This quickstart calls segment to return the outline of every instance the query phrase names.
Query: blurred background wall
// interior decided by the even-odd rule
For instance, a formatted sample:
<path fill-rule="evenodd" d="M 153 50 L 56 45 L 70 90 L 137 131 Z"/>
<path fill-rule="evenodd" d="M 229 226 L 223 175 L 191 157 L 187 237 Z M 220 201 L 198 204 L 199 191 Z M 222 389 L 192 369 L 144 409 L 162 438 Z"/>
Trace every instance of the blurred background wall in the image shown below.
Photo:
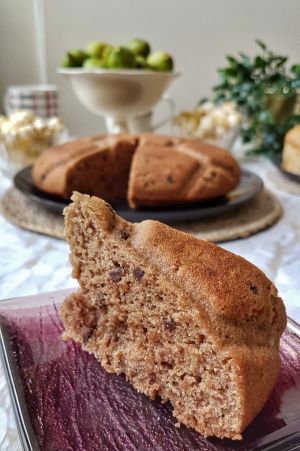
<path fill-rule="evenodd" d="M 177 106 L 177 111 L 192 108 L 202 96 L 210 96 L 210 91 L 217 79 L 216 69 L 224 63 L 226 54 L 234 54 L 241 50 L 252 54 L 256 51 L 255 38 L 263 40 L 274 50 L 290 56 L 292 62 L 300 61 L 300 0 L 150 0 L 44 0 L 46 33 L 47 68 L 48 82 L 58 84 L 60 95 L 60 112 L 73 135 L 80 135 L 104 131 L 104 122 L 84 109 L 75 98 L 68 83 L 56 74 L 56 69 L 60 64 L 65 50 L 77 47 L 82 47 L 90 40 L 98 39 L 114 43 L 125 43 L 133 37 L 140 37 L 150 41 L 154 49 L 163 49 L 175 56 L 176 69 L 182 73 L 182 77 L 174 82 L 169 91 L 174 98 Z M 2 99 L 7 85 L 34 83 L 39 82 L 34 30 L 33 0 L 0 0 L 0 98 Z M 156 114 L 157 119 L 164 114 L 163 107 Z"/>

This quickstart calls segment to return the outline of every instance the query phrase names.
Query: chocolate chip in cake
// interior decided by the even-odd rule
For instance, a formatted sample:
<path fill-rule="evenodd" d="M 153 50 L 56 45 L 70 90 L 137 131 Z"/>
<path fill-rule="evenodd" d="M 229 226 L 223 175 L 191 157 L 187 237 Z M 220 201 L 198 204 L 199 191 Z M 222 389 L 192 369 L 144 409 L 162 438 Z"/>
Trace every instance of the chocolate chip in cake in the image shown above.
<path fill-rule="evenodd" d="M 152 385 L 156 382 L 156 375 L 153 371 L 151 374 L 150 372 L 149 379 L 149 384 Z"/>
<path fill-rule="evenodd" d="M 214 271 L 212 268 L 207 268 L 207 270 L 208 276 L 212 277 L 216 275 L 215 269 Z"/>
<path fill-rule="evenodd" d="M 118 268 L 109 272 L 109 275 L 112 281 L 116 283 L 120 281 L 124 275 L 124 272 L 122 268 Z"/>
<path fill-rule="evenodd" d="M 163 368 L 167 369 L 172 370 L 174 365 L 172 364 L 174 363 L 163 361 L 162 360 L 161 364 Z"/>
<path fill-rule="evenodd" d="M 257 287 L 254 285 L 250 285 L 250 290 L 253 294 L 257 294 L 258 292 Z"/>
<path fill-rule="evenodd" d="M 164 325 L 166 329 L 170 332 L 173 332 L 176 328 L 176 323 L 172 318 L 169 320 L 164 320 Z"/>
<path fill-rule="evenodd" d="M 141 280 L 145 273 L 141 268 L 137 267 L 133 269 L 133 274 L 135 278 L 135 279 L 140 280 Z"/>
<path fill-rule="evenodd" d="M 174 179 L 173 179 L 172 175 L 168 175 L 166 179 L 169 184 L 173 184 L 174 183 Z"/>
<path fill-rule="evenodd" d="M 121 232 L 121 239 L 123 240 L 127 240 L 129 237 L 129 233 L 123 230 Z"/>

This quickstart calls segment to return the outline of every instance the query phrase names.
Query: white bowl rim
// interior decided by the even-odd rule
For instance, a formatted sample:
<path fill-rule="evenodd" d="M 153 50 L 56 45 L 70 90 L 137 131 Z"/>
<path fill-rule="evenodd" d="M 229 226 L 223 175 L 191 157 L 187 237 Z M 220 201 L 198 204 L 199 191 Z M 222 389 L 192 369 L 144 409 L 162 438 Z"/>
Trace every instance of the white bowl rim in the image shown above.
<path fill-rule="evenodd" d="M 140 76 L 147 75 L 161 76 L 172 77 L 178 77 L 182 74 L 178 72 L 168 71 L 157 71 L 138 69 L 113 69 L 97 68 L 93 69 L 89 68 L 58 68 L 56 73 L 63 75 L 89 74 L 101 74 L 106 75 L 129 76 L 136 75 Z"/>

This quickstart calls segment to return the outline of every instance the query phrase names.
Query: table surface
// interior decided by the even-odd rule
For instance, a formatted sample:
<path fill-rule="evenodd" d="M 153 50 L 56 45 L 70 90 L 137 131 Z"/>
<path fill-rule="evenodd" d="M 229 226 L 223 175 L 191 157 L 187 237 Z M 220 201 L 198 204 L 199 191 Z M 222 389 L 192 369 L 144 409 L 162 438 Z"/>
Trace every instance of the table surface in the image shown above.
<path fill-rule="evenodd" d="M 243 160 L 242 165 L 262 177 L 266 185 L 281 201 L 284 211 L 283 216 L 279 222 L 270 228 L 250 237 L 220 244 L 225 248 L 244 257 L 262 269 L 275 284 L 284 300 L 289 316 L 300 323 L 300 196 L 288 194 L 275 190 L 269 184 L 266 175 L 268 170 L 272 168 L 272 164 L 268 160 L 261 158 Z M 17 297 L 76 286 L 76 282 L 71 277 L 71 269 L 68 257 L 68 249 L 66 243 L 62 241 L 23 230 L 9 223 L 0 214 L 0 230 L 1 234 L 0 245 L 0 275 L 1 299 Z M 0 361 L 0 451 L 7 451 L 20 450 L 21 446 L 18 437 L 7 386 Z M 10 181 L 0 168 L 0 197 L 10 185 Z"/>

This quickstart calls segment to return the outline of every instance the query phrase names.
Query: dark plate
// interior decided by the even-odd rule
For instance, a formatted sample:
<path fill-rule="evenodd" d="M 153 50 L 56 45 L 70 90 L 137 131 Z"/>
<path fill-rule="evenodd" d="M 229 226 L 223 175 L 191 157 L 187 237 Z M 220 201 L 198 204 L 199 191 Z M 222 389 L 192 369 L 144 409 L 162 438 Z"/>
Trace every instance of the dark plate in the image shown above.
<path fill-rule="evenodd" d="M 263 182 L 258 176 L 251 172 L 246 170 L 242 170 L 240 182 L 236 189 L 232 191 L 225 197 L 220 198 L 204 202 L 195 203 L 187 205 L 157 208 L 140 208 L 136 210 L 130 208 L 126 202 L 114 203 L 113 207 L 121 217 L 132 222 L 139 222 L 146 219 L 152 219 L 167 223 L 173 223 L 177 222 L 199 220 L 216 216 L 231 211 L 244 204 L 260 192 L 263 186 Z M 49 195 L 39 190 L 34 186 L 31 174 L 31 167 L 27 167 L 16 174 L 14 181 L 16 188 L 45 207 L 57 213 L 61 214 L 63 210 L 69 203 L 61 198 Z"/>
<path fill-rule="evenodd" d="M 300 183 L 300 175 L 299 175 L 289 172 L 282 168 L 281 163 L 282 163 L 282 159 L 281 155 L 280 155 L 273 157 L 272 160 L 275 165 L 280 171 L 282 173 L 287 177 L 292 180 L 298 183 Z"/>
<path fill-rule="evenodd" d="M 152 401 L 132 388 L 123 376 L 106 373 L 92 355 L 86 353 L 73 341 L 66 342 L 62 338 L 63 327 L 59 315 L 59 305 L 72 290 L 63 290 L 0 302 L 0 354 L 6 374 L 23 449 L 33 451 L 63 451 L 67 450 L 88 451 L 237 451 L 264 450 L 283 451 L 300 450 L 300 405 L 298 401 L 300 394 L 300 327 L 290 320 L 282 338 L 280 347 L 281 369 L 276 385 L 269 399 L 263 409 L 245 431 L 241 441 L 206 439 L 194 431 L 183 426 L 177 428 L 170 403 L 162 404 L 158 398 Z"/>

